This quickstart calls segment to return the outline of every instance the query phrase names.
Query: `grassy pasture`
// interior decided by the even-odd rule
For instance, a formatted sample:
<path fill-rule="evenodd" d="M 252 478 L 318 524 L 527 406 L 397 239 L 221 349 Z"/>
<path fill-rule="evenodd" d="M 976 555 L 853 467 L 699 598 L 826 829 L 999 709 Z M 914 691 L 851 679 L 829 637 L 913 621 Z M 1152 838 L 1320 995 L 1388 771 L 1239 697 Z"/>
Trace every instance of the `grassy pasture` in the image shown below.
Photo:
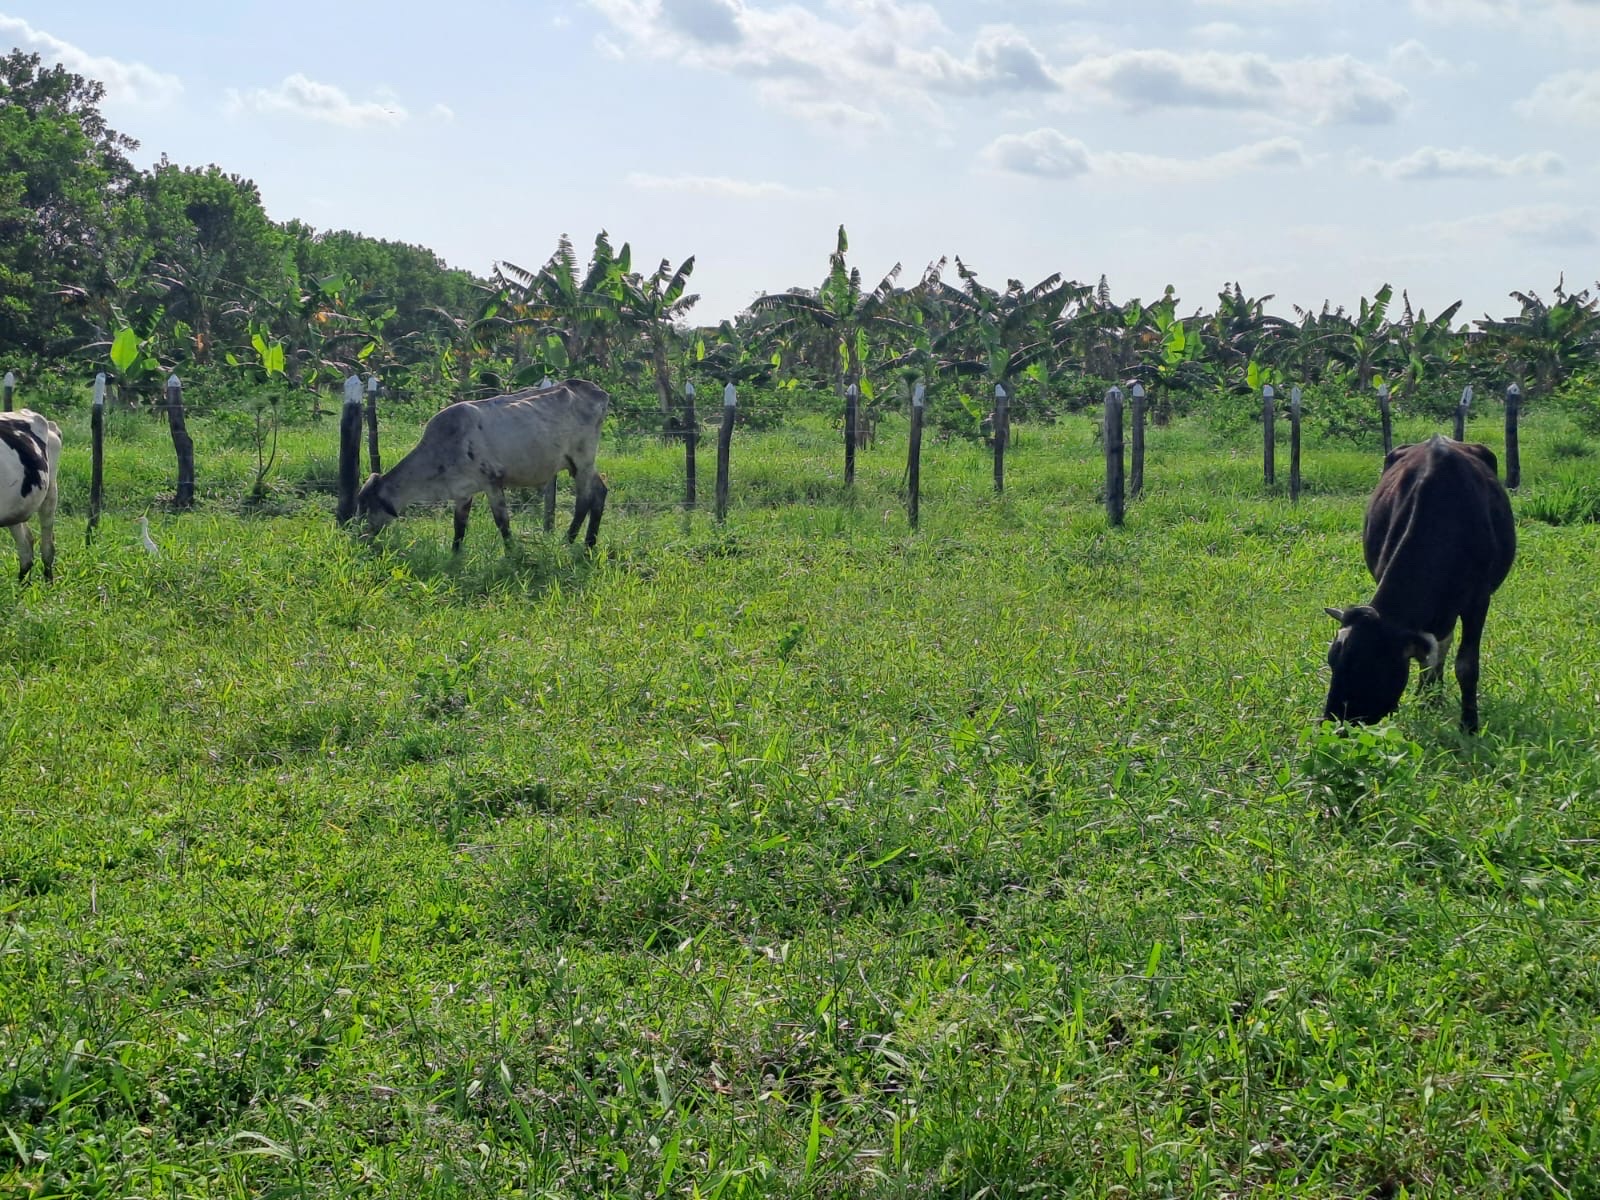
<path fill-rule="evenodd" d="M 1146 495 L 1120 532 L 1105 529 L 1089 420 L 1019 430 L 999 501 L 979 449 L 928 444 L 921 532 L 908 533 L 900 493 L 905 426 L 886 421 L 846 495 L 836 433 L 819 425 L 735 439 L 730 521 L 710 521 L 711 453 L 701 451 L 701 513 L 678 512 L 682 450 L 634 436 L 601 447 L 612 498 L 593 557 L 539 534 L 535 504 L 514 513 L 518 550 L 505 558 L 486 510 L 453 560 L 446 512 L 414 513 L 370 549 L 331 525 L 334 424 L 288 431 L 268 502 L 242 508 L 254 460 L 237 426 L 194 420 L 201 507 L 178 518 L 151 503 L 173 484 L 164 428 L 114 413 L 101 537 L 86 551 L 87 421 L 71 420 L 56 584 L 0 592 L 0 1196 L 822 1196 L 826 1197 L 1600 1195 L 1600 651 L 1600 525 L 1537 520 L 1584 495 L 1597 468 L 1553 415 L 1525 427 L 1519 563 L 1492 608 L 1484 645 L 1483 736 L 1457 734 L 1454 708 L 1408 700 L 1394 723 L 1352 740 L 1318 735 L 1330 605 L 1368 597 L 1357 532 L 1378 451 L 1308 444 L 1303 502 L 1262 489 L 1257 445 L 1223 445 L 1197 425 L 1152 431 Z M 161 557 L 144 554 L 132 518 L 148 509 Z M 386 432 L 386 458 L 421 427 L 398 419 Z"/>

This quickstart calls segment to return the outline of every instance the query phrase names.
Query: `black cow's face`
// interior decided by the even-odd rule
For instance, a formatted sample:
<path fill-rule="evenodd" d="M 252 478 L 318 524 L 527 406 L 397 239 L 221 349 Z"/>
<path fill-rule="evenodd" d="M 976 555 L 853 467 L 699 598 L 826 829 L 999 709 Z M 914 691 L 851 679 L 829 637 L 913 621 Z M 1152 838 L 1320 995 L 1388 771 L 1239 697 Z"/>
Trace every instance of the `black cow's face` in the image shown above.
<path fill-rule="evenodd" d="M 1353 723 L 1371 723 L 1384 719 L 1397 709 L 1409 677 L 1411 660 L 1434 663 L 1440 650 L 1436 640 L 1429 633 L 1408 630 L 1383 619 L 1374 608 L 1364 605 L 1342 610 L 1331 608 L 1324 610 L 1340 622 L 1340 628 L 1327 653 L 1332 678 L 1323 717 Z"/>

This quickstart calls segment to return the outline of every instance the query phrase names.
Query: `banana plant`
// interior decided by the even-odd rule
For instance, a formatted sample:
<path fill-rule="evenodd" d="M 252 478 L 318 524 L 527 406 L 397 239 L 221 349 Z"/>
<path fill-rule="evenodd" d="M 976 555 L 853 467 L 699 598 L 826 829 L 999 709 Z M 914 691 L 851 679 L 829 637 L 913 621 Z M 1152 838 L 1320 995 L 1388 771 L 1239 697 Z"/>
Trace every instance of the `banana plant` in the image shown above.
<path fill-rule="evenodd" d="M 850 384 L 862 385 L 863 352 L 874 337 L 904 329 L 903 294 L 895 286 L 902 267 L 897 263 L 874 289 L 864 290 L 859 269 L 847 266 L 848 237 L 844 225 L 839 226 L 836 247 L 829 259 L 829 271 L 821 286 L 813 292 L 801 290 L 764 295 L 750 303 L 751 314 L 770 314 L 776 319 L 766 328 L 770 338 L 788 340 L 804 329 L 816 333 L 827 348 L 828 370 L 837 394 L 842 395 Z"/>
<path fill-rule="evenodd" d="M 130 407 L 136 406 L 139 387 L 162 374 L 160 323 L 165 314 L 164 306 L 157 306 L 148 316 L 144 333 L 134 328 L 120 307 L 112 306 L 112 313 L 118 329 L 109 342 L 96 344 L 106 348 L 119 398 Z"/>
<path fill-rule="evenodd" d="M 1346 317 L 1344 329 L 1336 329 L 1329 334 L 1328 356 L 1346 365 L 1346 380 L 1362 393 L 1383 382 L 1379 371 L 1393 355 L 1394 331 L 1386 316 L 1393 289 L 1386 282 L 1370 300 L 1364 297 L 1360 301 L 1359 314 L 1353 322 Z"/>

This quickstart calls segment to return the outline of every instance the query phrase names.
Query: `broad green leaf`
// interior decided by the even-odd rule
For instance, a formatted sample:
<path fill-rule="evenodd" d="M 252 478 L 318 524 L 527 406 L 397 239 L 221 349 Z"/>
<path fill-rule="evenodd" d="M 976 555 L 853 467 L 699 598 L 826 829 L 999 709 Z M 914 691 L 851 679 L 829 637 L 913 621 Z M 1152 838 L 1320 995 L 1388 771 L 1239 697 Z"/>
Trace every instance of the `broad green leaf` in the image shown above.
<path fill-rule="evenodd" d="M 110 357 L 112 363 L 119 373 L 126 374 L 140 356 L 140 347 L 138 335 L 130 328 L 122 328 L 116 335 L 111 346 Z"/>

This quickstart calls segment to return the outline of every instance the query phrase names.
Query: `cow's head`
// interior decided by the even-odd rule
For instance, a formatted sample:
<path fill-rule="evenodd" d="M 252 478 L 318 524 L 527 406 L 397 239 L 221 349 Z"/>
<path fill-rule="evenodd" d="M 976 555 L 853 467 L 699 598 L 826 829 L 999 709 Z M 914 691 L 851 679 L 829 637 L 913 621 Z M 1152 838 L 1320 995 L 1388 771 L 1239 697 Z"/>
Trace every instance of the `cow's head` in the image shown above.
<path fill-rule="evenodd" d="M 1411 630 L 1384 619 L 1374 608 L 1360 604 L 1347 609 L 1327 608 L 1326 612 L 1341 624 L 1328 652 L 1331 680 L 1323 717 L 1353 723 L 1377 722 L 1397 710 L 1408 680 L 1412 659 L 1436 666 L 1441 648 L 1433 635 L 1423 631 Z"/>
<path fill-rule="evenodd" d="M 384 527 L 398 517 L 399 513 L 394 503 L 385 493 L 382 476 L 374 471 L 368 478 L 357 495 L 357 511 L 366 521 L 365 536 L 372 537 Z"/>

